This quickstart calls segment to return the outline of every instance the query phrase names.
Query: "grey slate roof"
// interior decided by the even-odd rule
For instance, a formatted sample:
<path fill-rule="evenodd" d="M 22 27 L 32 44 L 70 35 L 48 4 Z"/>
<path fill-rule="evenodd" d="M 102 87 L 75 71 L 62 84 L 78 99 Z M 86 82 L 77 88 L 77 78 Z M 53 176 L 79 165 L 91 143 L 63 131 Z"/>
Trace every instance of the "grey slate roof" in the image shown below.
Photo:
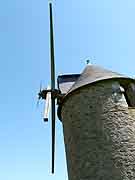
<path fill-rule="evenodd" d="M 95 83 L 99 81 L 111 79 L 117 79 L 124 88 L 130 84 L 131 82 L 135 83 L 135 79 L 131 78 L 121 74 L 107 70 L 99 66 L 93 65 L 87 65 L 85 69 L 84 70 L 73 84 L 68 91 L 64 96 L 62 101 L 61 102 L 58 107 L 58 116 L 61 121 L 61 110 L 63 103 L 67 100 L 70 95 L 78 89 L 87 85 L 89 85 L 93 83 Z"/>
<path fill-rule="evenodd" d="M 80 76 L 70 89 L 67 94 L 83 86 L 99 81 L 104 80 L 117 78 L 122 79 L 132 79 L 124 75 L 118 74 L 120 73 L 113 72 L 109 70 L 107 70 L 99 66 L 93 65 L 87 65 L 86 67 Z"/>

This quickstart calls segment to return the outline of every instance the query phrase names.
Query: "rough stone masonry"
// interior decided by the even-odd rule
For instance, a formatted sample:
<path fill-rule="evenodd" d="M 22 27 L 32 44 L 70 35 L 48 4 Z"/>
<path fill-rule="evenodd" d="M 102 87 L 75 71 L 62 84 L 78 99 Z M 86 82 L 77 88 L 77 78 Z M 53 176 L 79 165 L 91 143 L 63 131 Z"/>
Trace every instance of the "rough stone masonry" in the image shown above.
<path fill-rule="evenodd" d="M 61 114 L 63 126 L 65 145 L 67 160 L 67 164 L 69 180 L 135 180 L 135 109 L 128 107 L 127 103 L 122 91 L 118 91 L 114 92 L 114 86 L 119 83 L 115 80 L 104 80 L 106 81 L 101 81 L 91 84 L 78 89 L 70 94 L 66 99 L 63 104 L 61 110 Z"/>

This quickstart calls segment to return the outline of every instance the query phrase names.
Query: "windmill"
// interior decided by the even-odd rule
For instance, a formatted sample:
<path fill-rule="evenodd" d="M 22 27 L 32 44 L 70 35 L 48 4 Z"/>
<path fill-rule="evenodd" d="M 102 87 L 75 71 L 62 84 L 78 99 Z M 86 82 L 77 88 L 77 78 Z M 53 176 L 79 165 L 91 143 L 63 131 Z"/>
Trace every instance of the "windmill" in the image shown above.
<path fill-rule="evenodd" d="M 86 61 L 87 65 L 83 72 L 80 74 L 60 75 L 57 80 L 58 88 L 55 87 L 55 74 L 54 51 L 53 23 L 52 6 L 53 4 L 49 3 L 50 19 L 50 42 L 51 76 L 51 87 L 42 90 L 40 86 L 39 96 L 38 100 L 42 99 L 46 100 L 44 115 L 44 121 L 48 121 L 49 108 L 51 105 L 52 135 L 52 173 L 54 173 L 55 147 L 55 110 L 56 106 L 55 103 L 57 98 L 58 108 L 58 116 L 61 121 L 62 119 L 67 163 L 67 167 L 69 179 L 79 180 L 80 179 L 96 179 L 94 180 L 102 179 L 106 180 L 111 179 L 115 180 L 119 178 L 122 179 L 135 179 L 134 169 L 135 153 L 135 134 L 134 136 L 135 128 L 134 124 L 135 118 L 135 99 L 133 98 L 135 95 L 135 80 L 115 72 L 93 65 L 89 65 L 89 60 Z M 129 97 L 130 102 L 126 101 L 126 97 Z M 124 90 L 120 88 L 124 86 Z"/>

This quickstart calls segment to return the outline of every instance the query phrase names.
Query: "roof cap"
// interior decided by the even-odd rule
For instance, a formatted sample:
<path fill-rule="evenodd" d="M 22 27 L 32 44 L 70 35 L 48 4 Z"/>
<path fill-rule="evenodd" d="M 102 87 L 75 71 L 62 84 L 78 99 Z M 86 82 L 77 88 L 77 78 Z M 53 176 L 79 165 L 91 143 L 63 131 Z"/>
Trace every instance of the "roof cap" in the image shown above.
<path fill-rule="evenodd" d="M 90 84 L 98 81 L 117 78 L 132 79 L 124 75 L 118 74 L 120 73 L 113 72 L 109 70 L 107 70 L 99 66 L 95 65 L 87 65 L 86 67 L 80 76 L 77 80 L 73 85 L 67 94 L 79 88 L 88 84 Z"/>
<path fill-rule="evenodd" d="M 135 79 L 128 77 L 124 75 L 118 74 L 120 73 L 113 72 L 109 70 L 107 70 L 99 66 L 95 65 L 87 65 L 83 72 L 80 75 L 69 90 L 65 95 L 62 101 L 58 107 L 58 116 L 61 121 L 61 109 L 63 104 L 68 98 L 71 94 L 80 88 L 84 87 L 84 86 L 92 84 L 100 81 L 112 79 L 116 79 L 120 82 L 123 87 L 127 86 L 129 83 L 134 82 L 135 84 Z"/>

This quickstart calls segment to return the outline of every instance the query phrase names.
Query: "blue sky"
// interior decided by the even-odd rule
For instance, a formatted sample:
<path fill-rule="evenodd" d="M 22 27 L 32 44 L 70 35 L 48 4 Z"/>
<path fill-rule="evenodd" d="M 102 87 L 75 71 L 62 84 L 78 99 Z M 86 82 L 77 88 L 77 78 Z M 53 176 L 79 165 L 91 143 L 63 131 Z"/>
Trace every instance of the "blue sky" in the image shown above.
<path fill-rule="evenodd" d="M 55 175 L 50 175 L 51 140 L 50 131 L 50 121 L 47 125 L 42 122 L 42 118 L 43 102 L 36 110 L 36 95 L 39 89 L 40 80 L 46 88 L 50 80 L 49 40 L 48 4 L 47 0 L 5 0 L 0 2 L 0 83 L 0 115 L 1 119 L 0 132 L 0 179 L 5 180 L 46 180 L 67 180 L 67 176 L 63 137 L 62 124 L 57 119 L 56 160 L 56 166 Z M 93 0 L 78 1 L 64 0 L 60 1 L 56 0 L 54 3 L 54 14 L 56 65 L 56 74 L 79 73 L 85 68 L 85 59 L 90 59 L 93 64 L 97 64 L 115 71 L 131 76 L 135 75 L 134 69 L 135 63 L 135 23 L 134 19 L 135 15 L 135 1 L 131 0 L 109 0 Z"/>

